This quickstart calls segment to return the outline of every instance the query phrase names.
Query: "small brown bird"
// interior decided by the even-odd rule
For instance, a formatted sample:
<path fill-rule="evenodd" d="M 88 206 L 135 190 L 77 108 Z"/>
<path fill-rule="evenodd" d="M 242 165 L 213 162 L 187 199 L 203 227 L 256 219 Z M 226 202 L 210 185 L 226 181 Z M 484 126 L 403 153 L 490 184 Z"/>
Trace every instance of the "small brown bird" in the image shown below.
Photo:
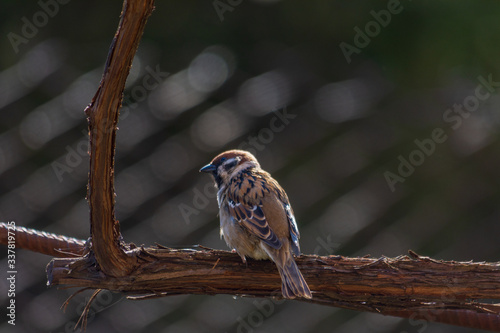
<path fill-rule="evenodd" d="M 254 156 L 250 152 L 239 150 L 231 150 L 220 154 L 213 159 L 210 164 L 203 167 L 200 171 L 210 173 L 214 178 L 218 192 L 217 196 L 219 208 L 221 233 L 229 247 L 233 249 L 241 256 L 242 260 L 246 263 L 246 256 L 256 259 L 270 259 L 276 264 L 282 280 L 282 293 L 285 298 L 292 299 L 296 297 L 312 298 L 310 290 L 296 264 L 292 253 L 300 255 L 299 241 L 299 231 L 287 195 L 277 181 L 272 178 L 270 174 L 262 169 Z"/>

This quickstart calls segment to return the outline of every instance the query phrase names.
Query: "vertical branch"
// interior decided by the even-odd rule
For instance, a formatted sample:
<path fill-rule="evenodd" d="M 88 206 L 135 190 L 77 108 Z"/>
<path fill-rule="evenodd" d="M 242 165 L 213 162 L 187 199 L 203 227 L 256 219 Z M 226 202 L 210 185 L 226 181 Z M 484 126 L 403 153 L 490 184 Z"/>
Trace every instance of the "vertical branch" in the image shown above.
<path fill-rule="evenodd" d="M 112 42 L 99 88 L 91 102 L 85 111 L 88 117 L 90 137 L 90 166 L 87 198 L 90 209 L 90 217 L 92 244 L 92 249 L 98 264 L 105 274 L 115 276 L 123 276 L 133 269 L 133 258 L 128 256 L 121 246 L 119 224 L 115 219 L 114 206 L 115 202 L 114 181 L 114 157 L 117 122 L 125 85 L 130 68 L 147 20 L 154 8 L 154 0 L 124 0 L 121 18 L 118 29 Z"/>

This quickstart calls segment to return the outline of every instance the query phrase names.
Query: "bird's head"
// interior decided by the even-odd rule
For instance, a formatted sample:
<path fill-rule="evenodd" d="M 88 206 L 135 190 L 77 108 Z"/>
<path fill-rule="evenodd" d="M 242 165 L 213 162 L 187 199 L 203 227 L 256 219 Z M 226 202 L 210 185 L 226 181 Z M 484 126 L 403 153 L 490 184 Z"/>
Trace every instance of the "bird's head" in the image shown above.
<path fill-rule="evenodd" d="M 200 172 L 210 173 L 214 178 L 218 189 L 223 184 L 227 184 L 235 176 L 244 170 L 252 168 L 260 168 L 260 165 L 255 157 L 249 152 L 241 150 L 229 150 L 218 155 L 207 165 L 200 169 Z"/>

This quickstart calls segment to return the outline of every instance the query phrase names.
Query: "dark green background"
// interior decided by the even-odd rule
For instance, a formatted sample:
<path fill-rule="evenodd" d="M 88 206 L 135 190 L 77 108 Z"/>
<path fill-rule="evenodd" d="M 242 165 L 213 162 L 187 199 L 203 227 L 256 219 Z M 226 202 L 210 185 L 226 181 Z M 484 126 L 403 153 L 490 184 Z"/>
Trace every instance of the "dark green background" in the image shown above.
<path fill-rule="evenodd" d="M 119 121 L 116 163 L 117 214 L 126 242 L 184 247 L 197 244 L 226 250 L 226 244 L 219 239 L 217 207 L 209 176 L 197 172 L 218 153 L 257 138 L 257 158 L 287 191 L 298 220 L 303 253 L 352 255 L 399 256 L 411 249 L 420 254 L 448 260 L 497 261 L 500 255 L 499 197 L 500 101 L 498 88 L 454 129 L 442 117 L 451 108 L 473 98 L 481 76 L 499 82 L 500 2 L 492 1 L 401 1 L 401 9 L 348 64 L 339 46 L 343 42 L 354 45 L 355 26 L 362 30 L 375 17 L 369 12 L 385 10 L 390 1 L 242 1 L 220 19 L 211 1 L 158 1 L 144 33 L 125 94 L 141 91 L 150 69 L 170 74 L 139 100 L 130 99 Z M 87 172 L 85 108 L 97 88 L 110 43 L 119 22 L 120 1 L 71 1 L 61 6 L 16 53 L 8 36 L 22 35 L 23 17 L 30 21 L 43 9 L 36 1 L 2 1 L 0 7 L 0 221 L 85 239 L 89 236 L 88 209 L 85 201 Z M 290 301 L 270 306 L 269 301 L 221 296 L 176 296 L 147 301 L 127 301 L 119 294 L 106 293 L 94 302 L 88 332 L 249 332 L 333 332 L 470 332 L 456 327 L 355 312 Z M 36 332 L 67 332 L 74 325 L 88 295 L 73 298 L 65 314 L 59 308 L 72 291 L 46 287 L 45 267 L 50 257 L 21 250 L 17 251 L 17 319 L 15 329 L 1 319 L 1 331 Z M 383 175 L 387 172 L 398 173 L 399 161 L 419 153 L 415 140 L 428 142 L 434 129 L 441 128 L 447 137 L 392 192 Z M 274 132 L 276 113 L 284 110 L 295 117 Z M 70 167 L 57 178 L 54 162 Z M 2 252 L 2 268 L 7 271 L 6 251 Z M 210 89 L 199 91 L 200 84 L 209 83 Z M 2 291 L 2 308 L 7 304 Z"/>

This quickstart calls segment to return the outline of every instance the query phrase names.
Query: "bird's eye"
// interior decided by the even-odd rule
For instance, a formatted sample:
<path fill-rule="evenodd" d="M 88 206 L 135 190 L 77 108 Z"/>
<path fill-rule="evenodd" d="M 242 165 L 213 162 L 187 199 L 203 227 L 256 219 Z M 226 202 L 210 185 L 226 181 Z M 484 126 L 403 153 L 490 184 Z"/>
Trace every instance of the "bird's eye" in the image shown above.
<path fill-rule="evenodd" d="M 222 163 L 226 161 L 228 159 L 224 157 L 222 157 L 220 161 Z"/>
<path fill-rule="evenodd" d="M 229 160 L 228 159 L 227 163 L 224 164 L 224 168 L 226 171 L 231 169 L 237 165 L 238 163 L 238 159 L 234 158 Z"/>

